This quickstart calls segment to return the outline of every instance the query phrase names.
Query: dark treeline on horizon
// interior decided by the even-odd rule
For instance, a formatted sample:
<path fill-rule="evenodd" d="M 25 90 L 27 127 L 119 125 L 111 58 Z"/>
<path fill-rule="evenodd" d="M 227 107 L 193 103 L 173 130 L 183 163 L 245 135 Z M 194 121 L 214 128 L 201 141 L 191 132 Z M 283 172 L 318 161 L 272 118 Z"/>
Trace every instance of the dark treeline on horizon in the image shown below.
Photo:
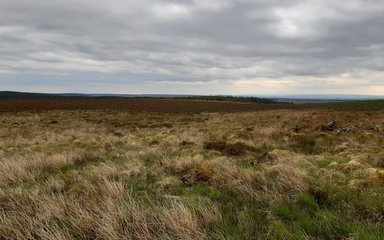
<path fill-rule="evenodd" d="M 148 95 L 122 94 L 87 94 L 65 93 L 34 93 L 24 92 L 6 91 L 2 91 L 0 94 L 0 99 L 30 99 L 53 98 L 129 98 L 162 99 L 179 99 L 196 100 L 219 101 L 245 102 L 259 103 L 270 104 L 278 103 L 277 101 L 270 99 L 266 98 L 262 98 L 250 96 L 242 96 L 220 95 L 174 95 L 158 94 L 160 95 L 152 94 Z"/>

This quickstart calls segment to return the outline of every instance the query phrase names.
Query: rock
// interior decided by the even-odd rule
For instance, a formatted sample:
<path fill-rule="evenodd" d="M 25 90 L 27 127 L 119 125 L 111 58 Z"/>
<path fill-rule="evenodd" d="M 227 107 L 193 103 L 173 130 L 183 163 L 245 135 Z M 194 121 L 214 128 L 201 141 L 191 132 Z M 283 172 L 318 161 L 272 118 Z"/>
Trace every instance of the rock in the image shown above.
<path fill-rule="evenodd" d="M 322 131 L 336 132 L 336 134 L 347 133 L 352 131 L 352 129 L 350 128 L 341 128 L 337 123 L 335 120 L 331 120 L 333 121 L 330 121 L 325 124 L 319 125 L 315 127 L 315 130 Z"/>
<path fill-rule="evenodd" d="M 350 128 L 340 128 L 336 130 L 336 134 L 345 133 L 351 132 L 353 130 Z"/>
<path fill-rule="evenodd" d="M 332 127 L 337 127 L 337 122 L 334 120 L 330 120 L 332 121 L 327 122 L 327 126 Z"/>
<path fill-rule="evenodd" d="M 331 121 L 326 124 L 326 126 L 328 131 L 332 131 L 338 128 L 338 125 L 336 121 L 334 120 Z"/>
<path fill-rule="evenodd" d="M 332 121 L 325 123 L 327 124 L 322 124 L 315 127 L 315 130 L 322 131 L 333 131 L 337 129 L 338 127 L 338 125 L 335 120 L 332 120 Z"/>

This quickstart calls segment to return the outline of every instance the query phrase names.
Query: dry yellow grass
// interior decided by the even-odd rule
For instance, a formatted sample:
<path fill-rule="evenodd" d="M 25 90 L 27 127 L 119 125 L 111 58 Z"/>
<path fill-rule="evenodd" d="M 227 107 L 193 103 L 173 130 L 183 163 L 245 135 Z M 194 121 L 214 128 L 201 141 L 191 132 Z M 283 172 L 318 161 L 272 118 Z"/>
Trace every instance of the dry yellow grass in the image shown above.
<path fill-rule="evenodd" d="M 362 239 L 379 239 L 383 236 L 384 198 L 383 150 L 384 136 L 380 129 L 384 124 L 382 111 L 366 112 L 323 110 L 278 110 L 238 113 L 168 114 L 105 110 L 88 111 L 60 111 L 5 113 L 0 114 L 0 239 L 287 239 L 341 239 L 351 237 Z M 323 132 L 315 127 L 333 119 L 353 130 L 349 133 Z M 293 130 L 298 125 L 298 134 Z"/>

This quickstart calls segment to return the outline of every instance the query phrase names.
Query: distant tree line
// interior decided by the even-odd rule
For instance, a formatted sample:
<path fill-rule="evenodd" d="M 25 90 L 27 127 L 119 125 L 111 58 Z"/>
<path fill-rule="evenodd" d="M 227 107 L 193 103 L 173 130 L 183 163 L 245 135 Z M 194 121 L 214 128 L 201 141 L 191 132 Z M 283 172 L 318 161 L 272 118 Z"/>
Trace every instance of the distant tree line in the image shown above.
<path fill-rule="evenodd" d="M 87 94 L 59 94 L 37 93 L 22 92 L 4 91 L 0 91 L 0 99 L 35 99 L 58 98 L 95 98 L 112 99 L 117 98 L 152 99 L 177 99 L 196 100 L 217 101 L 240 102 L 271 104 L 280 103 L 271 99 L 247 96 L 241 96 L 219 95 L 208 95 L 210 96 L 198 95 L 137 95 L 107 94 L 105 95 L 101 94 L 97 95 Z"/>

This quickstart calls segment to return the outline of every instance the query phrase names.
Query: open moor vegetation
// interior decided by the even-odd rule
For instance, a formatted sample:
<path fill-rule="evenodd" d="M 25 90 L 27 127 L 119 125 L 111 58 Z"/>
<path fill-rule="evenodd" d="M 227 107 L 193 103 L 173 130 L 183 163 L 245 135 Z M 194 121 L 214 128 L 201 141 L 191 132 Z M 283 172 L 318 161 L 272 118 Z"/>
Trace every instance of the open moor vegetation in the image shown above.
<path fill-rule="evenodd" d="M 262 111 L 220 111 L 200 109 L 193 111 L 137 111 L 126 109 L 89 109 L 22 111 L 3 111 L 0 116 L 0 239 L 378 239 L 384 239 L 384 110 L 359 111 L 326 109 L 288 109 L 272 107 Z M 333 120 L 338 124 L 329 124 Z"/>

